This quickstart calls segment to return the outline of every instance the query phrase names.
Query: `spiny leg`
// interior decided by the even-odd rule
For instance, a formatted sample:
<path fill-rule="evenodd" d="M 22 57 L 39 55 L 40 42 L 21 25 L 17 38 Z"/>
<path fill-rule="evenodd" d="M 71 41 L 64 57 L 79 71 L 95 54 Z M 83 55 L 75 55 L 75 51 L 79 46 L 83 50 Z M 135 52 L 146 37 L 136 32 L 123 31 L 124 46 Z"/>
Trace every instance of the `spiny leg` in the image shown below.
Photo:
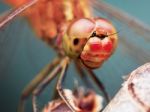
<path fill-rule="evenodd" d="M 100 78 L 97 78 L 94 72 L 90 69 L 86 67 L 85 67 L 87 70 L 89 74 L 89 75 L 93 80 L 102 92 L 108 104 L 110 100 L 108 93 L 107 95 L 107 93 L 103 84 L 99 79 Z"/>
<path fill-rule="evenodd" d="M 54 99 L 57 99 L 59 96 L 59 94 L 56 88 L 57 88 L 57 84 L 59 77 L 58 79 L 57 77 L 56 82 L 54 86 L 55 89 L 54 89 L 52 97 L 52 101 Z"/>
<path fill-rule="evenodd" d="M 51 70 L 53 70 L 54 67 L 60 62 L 60 58 L 58 58 L 60 57 L 56 58 L 52 61 L 53 62 L 49 64 L 36 76 L 30 83 L 23 91 L 21 95 L 21 98 L 19 104 L 18 112 L 23 112 L 24 110 L 25 101 L 32 92 L 43 79 L 48 75 Z"/>
<path fill-rule="evenodd" d="M 79 62 L 75 62 L 77 70 L 79 73 L 82 79 L 85 81 L 85 82 L 87 86 L 87 84 L 91 86 L 88 86 L 92 88 L 89 81 L 86 79 L 86 75 L 83 69 L 86 68 L 88 73 L 90 76 L 91 78 L 92 76 L 92 78 L 99 88 L 103 93 L 105 98 L 108 103 L 109 101 L 109 97 L 102 82 L 97 78 L 93 71 L 87 68 L 82 64 Z"/>
<path fill-rule="evenodd" d="M 79 59 L 78 61 L 74 61 L 75 65 L 75 67 L 80 77 L 84 82 L 87 87 L 89 88 L 93 88 L 93 87 L 89 81 L 85 72 L 83 69 L 83 68 L 80 64 Z"/>
<path fill-rule="evenodd" d="M 62 84 L 65 78 L 66 74 L 65 72 L 66 72 L 69 61 L 69 59 L 67 56 L 62 62 L 61 64 L 62 68 L 60 76 L 58 80 L 57 87 L 58 92 L 60 96 L 65 102 L 69 108 L 70 108 L 72 112 L 75 112 L 75 110 L 71 104 L 71 102 L 72 100 L 67 97 L 69 96 L 66 96 L 64 90 L 62 86 Z"/>
<path fill-rule="evenodd" d="M 42 81 L 40 83 L 35 89 L 32 94 L 33 94 L 33 100 L 32 98 L 33 107 L 33 111 L 36 112 L 37 112 L 37 108 L 36 101 L 37 96 L 40 95 L 40 94 L 51 81 L 55 78 L 62 68 L 61 63 L 60 64 L 56 66 L 48 76 Z"/>

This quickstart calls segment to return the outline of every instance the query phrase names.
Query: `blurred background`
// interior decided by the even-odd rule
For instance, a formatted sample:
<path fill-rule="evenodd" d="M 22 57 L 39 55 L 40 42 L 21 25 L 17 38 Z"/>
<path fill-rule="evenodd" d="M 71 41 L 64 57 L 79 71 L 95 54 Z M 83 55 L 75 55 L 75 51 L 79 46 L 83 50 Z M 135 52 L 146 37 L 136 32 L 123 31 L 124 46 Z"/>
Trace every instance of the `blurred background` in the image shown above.
<path fill-rule="evenodd" d="M 20 17 L 14 20 L 4 28 L 0 32 L 0 112 L 16 112 L 17 107 L 20 95 L 23 89 L 36 75 L 42 68 L 52 60 L 53 60 L 56 55 L 54 51 L 50 48 L 42 41 L 38 39 L 24 18 Z M 119 44 L 117 50 L 111 58 L 106 62 L 104 64 L 101 68 L 94 71 L 104 84 L 109 95 L 113 97 L 120 87 L 123 82 L 122 76 L 127 75 L 136 68 L 145 63 L 150 61 L 150 41 L 146 40 L 143 36 L 136 33 L 129 27 L 125 24 L 118 21 L 110 17 L 105 15 L 105 12 L 101 12 L 96 9 L 95 14 L 97 16 L 105 16 L 112 21 L 119 31 L 120 29 L 119 36 Z M 115 0 L 106 0 L 104 1 L 126 12 L 144 22 L 145 24 L 150 25 L 150 17 L 149 13 L 150 7 L 149 8 L 150 1 L 146 0 Z M 41 93 L 38 99 L 38 104 L 40 108 L 50 100 L 54 90 L 55 80 Z M 67 77 L 65 81 L 65 88 L 73 88 L 74 83 L 73 83 L 75 79 L 79 80 L 80 85 L 82 85 L 81 81 L 78 76 L 76 72 L 72 72 L 74 71 L 73 65 L 71 65 L 67 73 Z M 11 8 L 0 0 L 0 14 L 1 14 Z M 31 112 L 32 107 L 31 104 L 31 96 L 27 102 L 27 106 L 26 111 Z M 98 89 L 95 85 L 96 92 L 99 93 Z"/>

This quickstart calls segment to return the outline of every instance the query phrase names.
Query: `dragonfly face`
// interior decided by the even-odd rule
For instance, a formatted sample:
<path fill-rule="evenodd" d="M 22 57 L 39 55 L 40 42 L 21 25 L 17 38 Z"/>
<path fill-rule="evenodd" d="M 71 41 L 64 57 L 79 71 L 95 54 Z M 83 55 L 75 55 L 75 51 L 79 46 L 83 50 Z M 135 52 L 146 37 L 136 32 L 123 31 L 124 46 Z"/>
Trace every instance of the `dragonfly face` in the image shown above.
<path fill-rule="evenodd" d="M 80 58 L 81 60 L 87 67 L 92 68 L 96 68 L 100 67 L 101 64 L 111 56 L 115 49 L 117 45 L 117 42 L 118 38 L 116 34 L 116 30 L 112 24 L 107 20 L 103 18 L 96 18 L 94 19 L 80 19 L 76 21 L 73 22 L 69 27 L 63 39 L 63 46 L 65 51 L 67 55 L 73 58 Z"/>

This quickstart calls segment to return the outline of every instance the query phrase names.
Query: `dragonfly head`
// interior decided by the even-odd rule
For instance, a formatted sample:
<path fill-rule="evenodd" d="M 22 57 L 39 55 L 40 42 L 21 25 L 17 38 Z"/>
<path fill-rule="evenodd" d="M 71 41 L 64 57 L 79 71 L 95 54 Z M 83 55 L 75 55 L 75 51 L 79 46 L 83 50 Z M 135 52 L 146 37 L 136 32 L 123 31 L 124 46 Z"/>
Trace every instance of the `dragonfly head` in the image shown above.
<path fill-rule="evenodd" d="M 66 53 L 66 54 L 72 58 L 78 58 L 82 61 L 84 65 L 90 68 L 96 68 L 100 67 L 101 64 L 111 56 L 116 48 L 117 44 L 117 40 L 118 40 L 115 28 L 114 27 L 109 21 L 103 18 L 99 18 L 91 19 L 83 18 L 85 19 L 80 19 L 73 22 L 72 22 L 68 28 L 68 29 L 64 36 L 63 41 L 63 46 Z"/>

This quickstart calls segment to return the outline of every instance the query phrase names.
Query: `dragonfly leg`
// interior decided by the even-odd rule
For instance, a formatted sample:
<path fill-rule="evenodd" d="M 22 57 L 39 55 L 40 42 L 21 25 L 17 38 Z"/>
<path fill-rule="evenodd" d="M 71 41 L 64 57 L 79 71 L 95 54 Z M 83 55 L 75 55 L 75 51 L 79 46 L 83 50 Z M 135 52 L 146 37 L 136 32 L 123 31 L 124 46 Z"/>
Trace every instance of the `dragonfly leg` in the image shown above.
<path fill-rule="evenodd" d="M 54 86 L 55 88 L 53 92 L 52 99 L 57 99 L 59 96 L 59 94 L 56 88 L 57 87 L 58 77 Z"/>
<path fill-rule="evenodd" d="M 79 61 L 74 61 L 75 65 L 75 67 L 80 77 L 83 81 L 85 83 L 86 87 L 90 88 L 94 88 L 93 87 L 87 77 L 87 75 L 83 69 L 83 68 Z"/>
<path fill-rule="evenodd" d="M 40 94 L 51 81 L 55 78 L 62 68 L 61 63 L 60 64 L 56 66 L 48 76 L 42 81 L 40 83 L 35 89 L 32 94 L 33 95 L 32 100 L 33 108 L 33 112 L 37 112 L 38 111 L 37 106 L 36 98 L 37 100 L 37 98 Z"/>
<path fill-rule="evenodd" d="M 103 84 L 99 79 L 100 78 L 97 78 L 95 74 L 92 70 L 85 67 L 87 70 L 89 75 L 98 87 L 102 92 L 108 104 L 110 100 L 108 93 L 107 93 Z"/>
<path fill-rule="evenodd" d="M 63 60 L 65 61 L 62 62 L 62 68 L 60 76 L 57 83 L 57 89 L 60 96 L 71 110 L 73 112 L 75 112 L 75 110 L 71 104 L 70 102 L 73 100 L 69 98 L 67 98 L 69 97 L 65 95 L 64 88 L 63 89 L 62 84 L 65 78 L 66 74 L 67 67 L 69 62 L 69 59 L 67 58 Z"/>
<path fill-rule="evenodd" d="M 60 58 L 59 57 L 55 59 L 52 61 L 53 62 L 49 64 L 36 76 L 30 83 L 23 91 L 21 95 L 20 102 L 19 103 L 18 112 L 23 112 L 24 111 L 25 101 L 30 95 L 32 92 L 36 87 L 49 73 L 60 61 Z"/>
<path fill-rule="evenodd" d="M 88 72 L 88 74 L 96 84 L 102 92 L 107 102 L 111 101 L 110 100 L 109 95 L 107 93 L 103 84 L 99 79 L 100 78 L 97 78 L 95 74 L 92 70 L 87 68 L 82 64 L 78 61 L 79 62 L 76 61 L 75 63 L 77 71 L 79 72 L 80 76 L 82 79 L 83 81 L 84 79 L 84 81 L 88 87 L 93 88 L 93 87 L 90 82 L 89 82 L 87 78 L 87 74 L 85 74 L 84 69 Z"/>

